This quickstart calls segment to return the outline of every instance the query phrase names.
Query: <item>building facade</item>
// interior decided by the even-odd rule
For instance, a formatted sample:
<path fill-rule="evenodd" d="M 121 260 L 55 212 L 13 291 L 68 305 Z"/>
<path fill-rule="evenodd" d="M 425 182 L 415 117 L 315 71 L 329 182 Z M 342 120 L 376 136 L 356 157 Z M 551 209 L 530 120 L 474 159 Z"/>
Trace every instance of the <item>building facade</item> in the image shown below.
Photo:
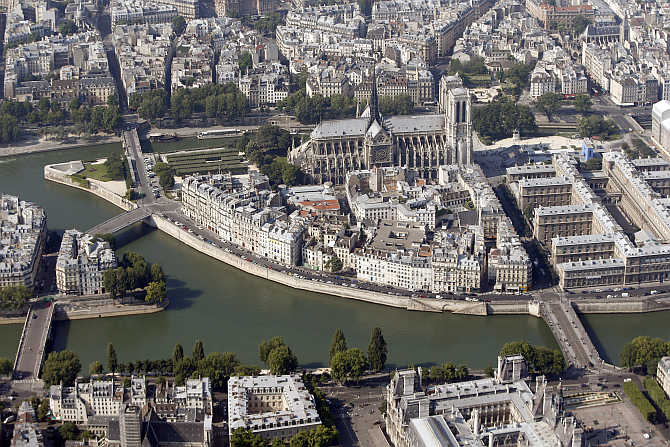
<path fill-rule="evenodd" d="M 75 230 L 66 230 L 63 236 L 56 264 L 56 283 L 60 293 L 68 295 L 89 295 L 105 293 L 104 284 L 104 272 L 117 267 L 117 258 L 109 243 Z"/>

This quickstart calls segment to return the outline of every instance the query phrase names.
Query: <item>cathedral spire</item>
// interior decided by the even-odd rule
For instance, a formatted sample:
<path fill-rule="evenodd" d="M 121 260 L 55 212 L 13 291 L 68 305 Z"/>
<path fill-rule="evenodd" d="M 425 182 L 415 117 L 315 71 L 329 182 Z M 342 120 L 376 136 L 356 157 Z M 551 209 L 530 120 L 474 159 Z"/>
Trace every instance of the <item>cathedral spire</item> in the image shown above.
<path fill-rule="evenodd" d="M 368 106 L 369 110 L 368 129 L 372 124 L 373 122 L 377 121 L 380 126 L 381 126 L 383 122 L 379 109 L 378 99 L 377 86 L 376 65 L 373 70 L 372 83 L 370 100 Z"/>

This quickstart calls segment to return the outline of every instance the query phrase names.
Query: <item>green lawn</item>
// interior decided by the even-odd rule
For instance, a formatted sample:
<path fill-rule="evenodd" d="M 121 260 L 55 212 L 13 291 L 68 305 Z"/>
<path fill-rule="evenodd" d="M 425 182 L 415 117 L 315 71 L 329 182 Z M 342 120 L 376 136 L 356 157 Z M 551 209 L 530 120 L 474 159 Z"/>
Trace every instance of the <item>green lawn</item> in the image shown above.
<path fill-rule="evenodd" d="M 107 168 L 104 164 L 85 164 L 85 170 L 78 173 L 81 177 L 88 178 L 92 178 L 101 181 L 105 182 L 115 180 L 110 176 Z"/>
<path fill-rule="evenodd" d="M 147 140 L 141 140 L 142 150 L 145 153 L 161 153 L 178 151 L 182 150 L 201 149 L 220 147 L 229 147 L 235 145 L 239 136 L 233 136 L 228 138 L 208 139 L 201 140 L 196 137 L 183 138 L 177 141 L 163 142 L 151 142 Z"/>

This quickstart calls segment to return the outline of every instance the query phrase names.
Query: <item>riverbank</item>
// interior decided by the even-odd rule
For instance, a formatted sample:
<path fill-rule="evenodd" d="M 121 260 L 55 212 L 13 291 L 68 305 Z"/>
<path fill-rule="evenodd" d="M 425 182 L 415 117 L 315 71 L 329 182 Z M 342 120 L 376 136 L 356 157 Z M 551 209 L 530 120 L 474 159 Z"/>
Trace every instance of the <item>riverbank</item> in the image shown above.
<path fill-rule="evenodd" d="M 44 179 L 89 192 L 117 206 L 125 211 L 129 211 L 138 207 L 136 203 L 130 201 L 125 198 L 120 196 L 110 189 L 106 188 L 104 183 L 88 181 L 88 188 L 74 181 L 71 176 L 67 175 L 63 170 L 57 168 L 68 164 L 62 164 L 46 165 L 44 168 Z"/>
<path fill-rule="evenodd" d="M 35 153 L 55 151 L 80 148 L 90 146 L 94 146 L 107 144 L 120 143 L 121 141 L 120 137 L 114 136 L 108 136 L 106 137 L 102 137 L 94 142 L 81 142 L 66 144 L 58 144 L 48 141 L 41 141 L 37 143 L 26 144 L 22 146 L 16 146 L 0 147 L 0 158 L 10 157 Z"/>

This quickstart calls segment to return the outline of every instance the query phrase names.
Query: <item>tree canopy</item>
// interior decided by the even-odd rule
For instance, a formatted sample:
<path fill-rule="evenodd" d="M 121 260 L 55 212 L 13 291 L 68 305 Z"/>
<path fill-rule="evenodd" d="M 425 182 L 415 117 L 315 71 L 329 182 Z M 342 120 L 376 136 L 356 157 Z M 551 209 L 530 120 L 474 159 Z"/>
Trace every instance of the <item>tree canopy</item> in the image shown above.
<path fill-rule="evenodd" d="M 552 121 L 553 115 L 561 108 L 562 95 L 558 93 L 548 92 L 539 97 L 535 102 L 535 107 L 537 111 L 546 115 L 548 120 Z"/>
<path fill-rule="evenodd" d="M 577 129 L 581 137 L 590 137 L 597 136 L 601 138 L 606 139 L 618 133 L 618 127 L 611 121 L 600 115 L 594 114 L 580 118 Z"/>
<path fill-rule="evenodd" d="M 435 382 L 444 383 L 449 383 L 463 381 L 467 379 L 469 375 L 469 371 L 466 365 L 461 365 L 457 366 L 450 362 L 448 362 L 443 365 L 436 365 L 432 367 L 429 372 L 428 377 Z"/>
<path fill-rule="evenodd" d="M 184 31 L 186 27 L 186 21 L 183 16 L 178 15 L 173 17 L 171 23 L 173 32 L 177 35 L 181 35 Z"/>
<path fill-rule="evenodd" d="M 0 288 L 0 310 L 11 311 L 17 311 L 24 307 L 29 299 L 33 297 L 31 290 L 24 286 L 9 286 Z"/>
<path fill-rule="evenodd" d="M 75 353 L 67 350 L 50 352 L 42 368 L 42 378 L 47 385 L 57 385 L 61 383 L 66 386 L 72 386 L 77 376 L 81 369 L 80 361 Z"/>
<path fill-rule="evenodd" d="M 526 342 L 509 342 L 504 345 L 501 350 L 499 356 L 522 355 L 526 362 L 530 373 L 546 375 L 552 374 L 557 375 L 561 374 L 566 369 L 566 364 L 563 355 L 560 350 L 554 350 L 541 346 L 537 346 L 531 345 Z"/>
<path fill-rule="evenodd" d="M 638 369 L 645 373 L 649 371 L 655 371 L 658 362 L 662 356 L 670 355 L 670 343 L 666 342 L 662 339 L 658 338 L 653 338 L 646 336 L 638 336 L 624 346 L 620 355 L 620 360 L 622 365 L 630 369 Z"/>
<path fill-rule="evenodd" d="M 357 348 L 351 348 L 344 351 L 337 352 L 333 357 L 330 363 L 332 377 L 340 383 L 344 383 L 348 381 L 358 381 L 367 368 L 368 364 L 367 359 L 362 351 Z"/>
<path fill-rule="evenodd" d="M 333 361 L 332 360 L 335 355 L 339 352 L 343 352 L 347 350 L 347 346 L 346 341 L 344 334 L 342 330 L 338 328 L 334 333 L 329 352 L 329 360 Z"/>
<path fill-rule="evenodd" d="M 472 115 L 473 127 L 480 137 L 490 141 L 494 141 L 512 136 L 514 130 L 518 130 L 523 134 L 527 134 L 536 131 L 537 127 L 534 116 L 529 107 L 516 104 L 508 98 L 502 97 L 482 107 L 473 108 Z"/>
<path fill-rule="evenodd" d="M 378 372 L 384 369 L 387 358 L 388 351 L 386 342 L 382 334 L 381 328 L 375 327 L 373 330 L 368 348 L 368 361 L 369 361 L 371 370 Z"/>
<path fill-rule="evenodd" d="M 262 341 L 259 347 L 259 356 L 260 360 L 266 363 L 272 374 L 286 374 L 294 372 L 297 368 L 298 364 L 297 358 L 290 348 L 286 345 L 281 337 L 275 337 L 267 341 Z"/>

